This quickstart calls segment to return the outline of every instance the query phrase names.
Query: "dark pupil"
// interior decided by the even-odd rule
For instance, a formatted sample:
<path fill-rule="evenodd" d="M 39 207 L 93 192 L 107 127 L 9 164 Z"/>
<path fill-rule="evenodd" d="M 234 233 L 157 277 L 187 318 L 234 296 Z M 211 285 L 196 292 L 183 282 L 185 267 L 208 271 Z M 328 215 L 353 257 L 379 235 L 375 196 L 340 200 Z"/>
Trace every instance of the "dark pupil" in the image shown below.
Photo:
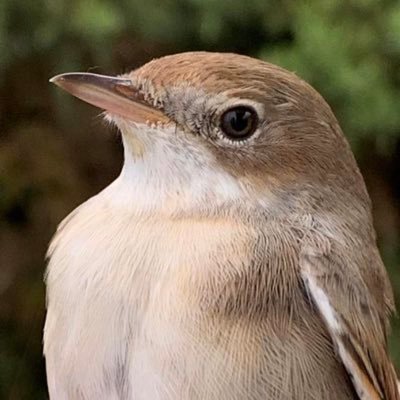
<path fill-rule="evenodd" d="M 236 107 L 226 111 L 222 116 L 221 123 L 221 128 L 224 134 L 232 139 L 237 139 L 237 140 L 246 138 L 253 134 L 257 126 L 258 119 L 257 118 L 257 114 L 251 108 L 247 107 Z"/>
<path fill-rule="evenodd" d="M 230 111 L 228 114 L 230 125 L 233 131 L 240 135 L 246 133 L 247 129 L 249 126 L 249 121 L 251 114 L 249 111 L 245 110 L 236 110 L 234 111 Z"/>

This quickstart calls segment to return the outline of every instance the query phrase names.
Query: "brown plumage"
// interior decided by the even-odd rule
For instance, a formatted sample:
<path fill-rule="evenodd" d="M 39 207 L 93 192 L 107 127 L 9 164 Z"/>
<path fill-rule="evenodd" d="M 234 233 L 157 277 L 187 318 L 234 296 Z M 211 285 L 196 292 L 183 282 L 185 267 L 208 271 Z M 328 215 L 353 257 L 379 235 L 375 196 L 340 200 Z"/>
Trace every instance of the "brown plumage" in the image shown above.
<path fill-rule="evenodd" d="M 108 111 L 107 119 L 121 128 L 125 150 L 125 165 L 120 177 L 106 190 L 76 210 L 60 228 L 51 246 L 48 274 L 48 313 L 45 331 L 45 350 L 51 398 L 112 399 L 370 399 L 400 400 L 395 373 L 387 352 L 388 316 L 395 310 L 389 281 L 377 249 L 368 194 L 348 144 L 330 108 L 316 91 L 292 73 L 270 64 L 244 56 L 201 52 L 180 54 L 155 60 L 119 79 L 80 74 L 55 77 L 55 82 L 79 97 Z M 238 140 L 227 137 L 221 124 L 224 112 L 242 107 L 257 114 L 257 126 L 251 136 Z M 87 364 L 94 366 L 89 376 L 81 373 Z"/>

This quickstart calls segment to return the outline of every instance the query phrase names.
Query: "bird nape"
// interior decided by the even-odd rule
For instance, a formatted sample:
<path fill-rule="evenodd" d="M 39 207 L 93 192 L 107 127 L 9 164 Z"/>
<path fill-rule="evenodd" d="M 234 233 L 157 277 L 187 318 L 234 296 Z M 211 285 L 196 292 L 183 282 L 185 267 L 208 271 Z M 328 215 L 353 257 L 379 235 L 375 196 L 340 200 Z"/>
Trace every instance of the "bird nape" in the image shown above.
<path fill-rule="evenodd" d="M 57 75 L 52 82 L 79 98 L 104 110 L 108 121 L 120 129 L 124 147 L 124 163 L 120 176 L 99 194 L 84 203 L 62 222 L 49 247 L 46 279 L 48 303 L 43 337 L 50 399 L 192 399 L 289 399 L 375 399 L 400 400 L 396 375 L 387 350 L 388 319 L 395 310 L 392 289 L 376 245 L 368 193 L 349 146 L 329 106 L 315 90 L 292 73 L 268 63 L 236 54 L 193 52 L 159 58 L 120 78 L 83 73 Z"/>

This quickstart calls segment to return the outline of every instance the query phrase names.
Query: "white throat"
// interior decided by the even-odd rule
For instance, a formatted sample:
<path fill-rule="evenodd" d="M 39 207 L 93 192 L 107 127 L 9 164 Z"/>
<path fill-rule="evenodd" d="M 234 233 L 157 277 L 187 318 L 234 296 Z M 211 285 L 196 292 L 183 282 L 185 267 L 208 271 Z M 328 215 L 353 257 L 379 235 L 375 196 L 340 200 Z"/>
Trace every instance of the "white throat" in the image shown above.
<path fill-rule="evenodd" d="M 103 192 L 112 202 L 135 211 L 144 212 L 160 211 L 170 213 L 215 207 L 237 201 L 246 196 L 245 192 L 241 184 L 232 176 L 216 163 L 210 151 L 202 144 L 202 140 L 191 135 L 187 138 L 180 133 L 178 137 L 173 125 L 158 127 L 150 127 L 144 124 L 138 125 L 117 119 L 116 123 L 122 132 L 124 147 L 124 165 L 120 175 L 115 182 Z"/>

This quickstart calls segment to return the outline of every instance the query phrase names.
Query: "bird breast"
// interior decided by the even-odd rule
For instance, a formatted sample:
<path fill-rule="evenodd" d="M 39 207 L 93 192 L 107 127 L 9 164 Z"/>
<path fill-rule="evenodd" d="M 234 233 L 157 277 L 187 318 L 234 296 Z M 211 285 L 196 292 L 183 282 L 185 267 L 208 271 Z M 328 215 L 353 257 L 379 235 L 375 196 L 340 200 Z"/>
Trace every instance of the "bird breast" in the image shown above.
<path fill-rule="evenodd" d="M 171 218 L 157 214 L 150 216 L 127 214 L 126 209 L 113 206 L 106 191 L 80 206 L 61 225 L 50 247 L 47 278 L 48 296 L 48 311 L 45 328 L 44 347 L 51 397 L 58 399 L 163 399 L 246 398 L 248 393 L 254 393 L 253 398 L 287 398 L 284 393 L 276 397 L 276 390 L 285 390 L 296 375 L 292 371 L 307 362 L 310 382 L 314 381 L 314 375 L 324 371 L 328 382 L 336 383 L 328 376 L 344 377 L 336 372 L 338 367 L 331 344 L 317 316 L 299 318 L 300 312 L 309 306 L 299 286 L 296 264 L 297 256 L 295 233 L 289 225 L 285 230 L 280 223 L 267 222 L 254 225 L 238 217 Z M 323 398 L 329 391 L 329 384 L 315 388 L 316 398 Z"/>

